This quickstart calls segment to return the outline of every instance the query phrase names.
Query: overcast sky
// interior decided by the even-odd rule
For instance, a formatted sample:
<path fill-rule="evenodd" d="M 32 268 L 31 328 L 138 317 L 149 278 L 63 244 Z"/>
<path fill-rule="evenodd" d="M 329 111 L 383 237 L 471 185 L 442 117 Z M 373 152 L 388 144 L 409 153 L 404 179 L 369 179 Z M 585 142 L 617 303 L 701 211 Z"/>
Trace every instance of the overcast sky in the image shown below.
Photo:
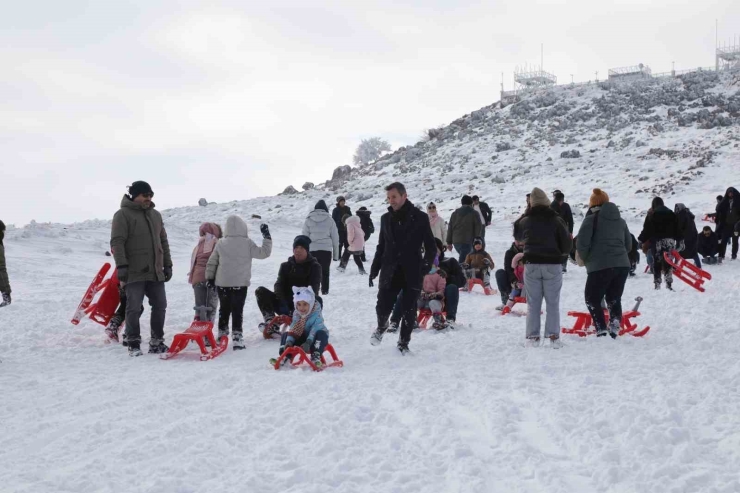
<path fill-rule="evenodd" d="M 561 82 L 578 81 L 605 77 L 609 68 L 646 63 L 656 72 L 697 67 L 714 65 L 715 18 L 719 19 L 720 41 L 740 34 L 740 2 L 736 0 L 668 1 L 518 0 L 228 1 L 0 1 L 0 219 L 21 226 L 31 220 L 65 222 L 112 216 L 128 183 L 139 179 L 151 182 L 158 209 L 196 204 L 200 196 L 218 202 L 275 194 L 290 184 L 298 188 L 306 181 L 323 182 L 336 166 L 348 164 L 360 139 L 380 135 L 395 147 L 415 143 L 424 128 L 444 124 L 499 99 L 502 71 L 509 90 L 515 66 L 540 63 L 540 43 L 545 43 L 545 70 L 555 73 Z"/>

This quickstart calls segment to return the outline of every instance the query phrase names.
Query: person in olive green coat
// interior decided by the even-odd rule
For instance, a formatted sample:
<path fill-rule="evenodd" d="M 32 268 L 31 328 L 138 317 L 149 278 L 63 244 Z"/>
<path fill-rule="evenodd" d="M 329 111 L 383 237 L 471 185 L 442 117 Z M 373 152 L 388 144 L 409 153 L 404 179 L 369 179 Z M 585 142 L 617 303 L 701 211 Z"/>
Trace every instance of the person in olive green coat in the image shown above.
<path fill-rule="evenodd" d="M 124 286 L 128 302 L 126 310 L 126 339 L 128 343 L 129 356 L 141 356 L 140 344 L 141 340 L 139 319 L 144 297 L 148 297 L 151 307 L 151 338 L 149 344 L 149 353 L 163 353 L 168 349 L 164 342 L 164 326 L 167 303 L 164 283 L 172 278 L 172 264 L 169 245 L 161 214 L 154 209 L 155 205 L 151 200 L 154 194 L 148 183 L 136 180 L 129 188 L 129 195 L 124 195 L 120 210 L 115 214 L 112 222 L 111 245 L 117 268 L 118 279 Z"/>
<path fill-rule="evenodd" d="M 5 228 L 5 224 L 0 220 L 0 293 L 2 297 L 0 300 L 0 308 L 11 304 L 11 289 L 7 272 L 4 247 L 3 243 Z"/>

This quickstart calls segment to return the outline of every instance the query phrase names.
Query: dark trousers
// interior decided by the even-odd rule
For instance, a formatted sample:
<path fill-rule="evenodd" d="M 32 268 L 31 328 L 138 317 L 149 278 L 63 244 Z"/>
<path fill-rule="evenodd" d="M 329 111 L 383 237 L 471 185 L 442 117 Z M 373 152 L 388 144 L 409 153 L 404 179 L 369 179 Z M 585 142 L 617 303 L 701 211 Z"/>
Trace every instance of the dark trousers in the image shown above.
<path fill-rule="evenodd" d="M 127 299 L 124 287 L 119 287 L 119 305 L 115 313 L 111 319 L 109 323 L 109 327 L 117 328 L 121 326 L 125 320 L 127 305 Z M 142 307 L 142 313 L 143 311 L 143 305 Z"/>
<path fill-rule="evenodd" d="M 363 263 L 361 259 L 362 252 L 352 252 L 346 248 L 341 258 L 340 267 L 346 268 L 350 256 L 354 257 L 354 261 L 361 273 L 364 271 L 364 267 Z"/>
<path fill-rule="evenodd" d="M 166 314 L 167 302 L 164 282 L 150 281 L 140 281 L 125 284 L 125 289 L 127 301 L 126 310 L 126 319 L 125 339 L 132 343 L 140 343 L 141 339 L 140 328 L 140 317 L 143 310 L 143 302 L 145 295 L 148 299 L 151 308 L 150 329 L 151 336 L 150 344 L 155 345 L 164 340 L 164 326 Z"/>
<path fill-rule="evenodd" d="M 279 300 L 275 293 L 264 287 L 259 287 L 255 292 L 255 296 L 257 300 L 258 307 L 265 321 L 268 322 L 276 315 L 285 315 L 292 316 L 294 307 L 292 303 L 285 300 Z M 323 300 L 320 296 L 316 296 L 316 300 L 323 306 Z"/>
<path fill-rule="evenodd" d="M 670 253 L 675 247 L 675 241 L 671 239 L 663 239 L 655 241 L 651 241 L 650 250 L 652 254 L 653 262 L 653 268 L 654 282 L 658 284 L 662 283 L 662 277 L 663 275 L 669 288 L 672 283 L 673 279 L 672 277 L 673 269 L 665 260 L 664 255 L 666 252 Z"/>
<path fill-rule="evenodd" d="M 332 259 L 332 252 L 328 251 L 310 251 L 311 255 L 315 257 L 321 266 L 322 270 L 321 291 L 322 294 L 328 294 L 330 285 L 330 271 Z"/>
<path fill-rule="evenodd" d="M 408 288 L 401 270 L 396 271 L 389 287 L 381 287 L 378 291 L 376 310 L 379 329 L 384 332 L 388 325 L 388 321 L 399 294 L 402 294 L 402 317 L 399 341 L 407 343 L 411 340 L 411 333 L 415 325 L 417 305 L 417 303 L 421 290 Z"/>
<path fill-rule="evenodd" d="M 630 268 L 626 267 L 604 269 L 588 274 L 585 290 L 585 301 L 597 332 L 606 332 L 607 328 L 601 301 L 605 299 L 607 308 L 609 312 L 609 329 L 614 332 L 619 332 L 622 315 L 621 299 Z"/>
<path fill-rule="evenodd" d="M 507 274 L 504 269 L 500 269 L 495 272 L 495 276 L 497 287 L 501 296 L 502 304 L 507 304 L 512 288 L 512 286 L 510 282 Z"/>
<path fill-rule="evenodd" d="M 315 333 L 314 342 L 311 347 L 311 352 L 317 351 L 323 354 L 325 349 L 328 344 L 329 334 L 324 330 L 320 330 Z M 310 331 L 304 330 L 301 336 L 294 341 L 292 345 L 295 346 L 301 346 L 307 341 Z M 285 351 L 289 334 L 287 331 L 282 333 L 279 351 L 280 356 Z"/>
<path fill-rule="evenodd" d="M 348 240 L 347 233 L 346 229 L 340 229 L 338 230 L 339 238 L 339 255 L 341 258 L 342 254 L 342 248 L 346 249 L 349 245 Z"/>
<path fill-rule="evenodd" d="M 732 258 L 736 258 L 738 253 L 738 249 L 739 245 L 738 240 L 738 236 L 735 236 L 732 231 L 725 231 L 722 233 L 721 240 L 719 246 L 719 257 L 724 259 L 725 257 L 728 242 L 731 238 L 732 244 L 732 248 L 731 252 Z"/>
<path fill-rule="evenodd" d="M 453 245 L 455 249 L 459 255 L 459 260 L 458 258 L 459 263 L 464 263 L 467 256 L 473 249 L 472 244 L 461 243 L 457 243 Z"/>
<path fill-rule="evenodd" d="M 220 305 L 218 326 L 219 332 L 223 331 L 228 332 L 229 326 L 229 320 L 231 317 L 232 325 L 232 333 L 241 333 L 243 328 L 243 311 L 248 290 L 248 287 L 228 287 L 226 288 L 218 287 L 218 294 Z"/>

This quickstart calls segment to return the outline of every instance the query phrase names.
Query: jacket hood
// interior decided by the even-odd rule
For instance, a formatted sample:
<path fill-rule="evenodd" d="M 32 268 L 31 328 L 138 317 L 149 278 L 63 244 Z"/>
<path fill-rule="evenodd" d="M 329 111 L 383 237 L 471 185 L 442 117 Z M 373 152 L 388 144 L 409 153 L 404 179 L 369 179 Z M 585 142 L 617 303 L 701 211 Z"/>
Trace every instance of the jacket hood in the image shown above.
<path fill-rule="evenodd" d="M 246 223 L 239 216 L 233 215 L 227 218 L 226 223 L 224 230 L 224 237 L 248 237 L 248 228 Z"/>
<path fill-rule="evenodd" d="M 221 232 L 219 227 L 214 223 L 206 222 L 200 225 L 199 232 L 199 236 L 206 236 L 206 234 L 210 234 L 218 238 Z"/>
<path fill-rule="evenodd" d="M 740 195 L 737 190 L 733 187 L 729 187 L 726 191 L 725 195 L 725 199 L 729 199 L 729 192 L 732 191 L 733 193 L 733 199 L 738 198 Z"/>
<path fill-rule="evenodd" d="M 314 208 L 317 210 L 323 210 L 327 212 L 328 214 L 328 207 L 325 202 L 324 200 L 319 200 L 316 204 Z"/>
<path fill-rule="evenodd" d="M 511 268 L 514 269 L 516 268 L 520 260 L 523 258 L 524 255 L 521 251 L 520 253 L 518 253 L 513 257 L 511 265 Z"/>
<path fill-rule="evenodd" d="M 360 218 L 357 216 L 351 216 L 347 218 L 346 221 L 347 224 L 352 223 L 360 224 Z"/>
<path fill-rule="evenodd" d="M 614 203 L 610 202 L 606 202 L 600 206 L 599 214 L 601 218 L 612 220 L 617 220 L 621 218 L 621 215 L 618 208 Z"/>
<path fill-rule="evenodd" d="M 328 220 L 333 221 L 332 216 L 326 211 L 322 209 L 315 209 L 308 214 L 307 218 L 316 223 L 321 223 Z"/>
<path fill-rule="evenodd" d="M 138 210 L 146 210 L 155 208 L 155 203 L 151 201 L 151 205 L 149 208 L 145 209 L 141 206 L 128 197 L 128 195 L 124 194 L 121 203 L 120 208 L 128 208 Z"/>
<path fill-rule="evenodd" d="M 371 211 L 367 210 L 358 210 L 357 212 L 356 210 L 356 215 L 361 216 L 369 216 L 371 215 Z"/>

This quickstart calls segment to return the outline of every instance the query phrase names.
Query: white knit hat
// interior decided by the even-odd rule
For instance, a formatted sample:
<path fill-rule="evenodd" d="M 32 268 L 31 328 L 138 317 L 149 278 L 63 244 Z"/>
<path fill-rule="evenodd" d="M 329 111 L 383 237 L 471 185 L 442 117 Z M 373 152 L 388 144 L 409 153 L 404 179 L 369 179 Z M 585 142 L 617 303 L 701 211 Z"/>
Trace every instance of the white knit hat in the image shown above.
<path fill-rule="evenodd" d="M 297 287 L 293 286 L 292 289 L 294 294 L 293 298 L 294 304 L 300 301 L 304 301 L 308 303 L 311 309 L 313 308 L 315 301 L 315 294 L 311 286 L 305 287 Z"/>

